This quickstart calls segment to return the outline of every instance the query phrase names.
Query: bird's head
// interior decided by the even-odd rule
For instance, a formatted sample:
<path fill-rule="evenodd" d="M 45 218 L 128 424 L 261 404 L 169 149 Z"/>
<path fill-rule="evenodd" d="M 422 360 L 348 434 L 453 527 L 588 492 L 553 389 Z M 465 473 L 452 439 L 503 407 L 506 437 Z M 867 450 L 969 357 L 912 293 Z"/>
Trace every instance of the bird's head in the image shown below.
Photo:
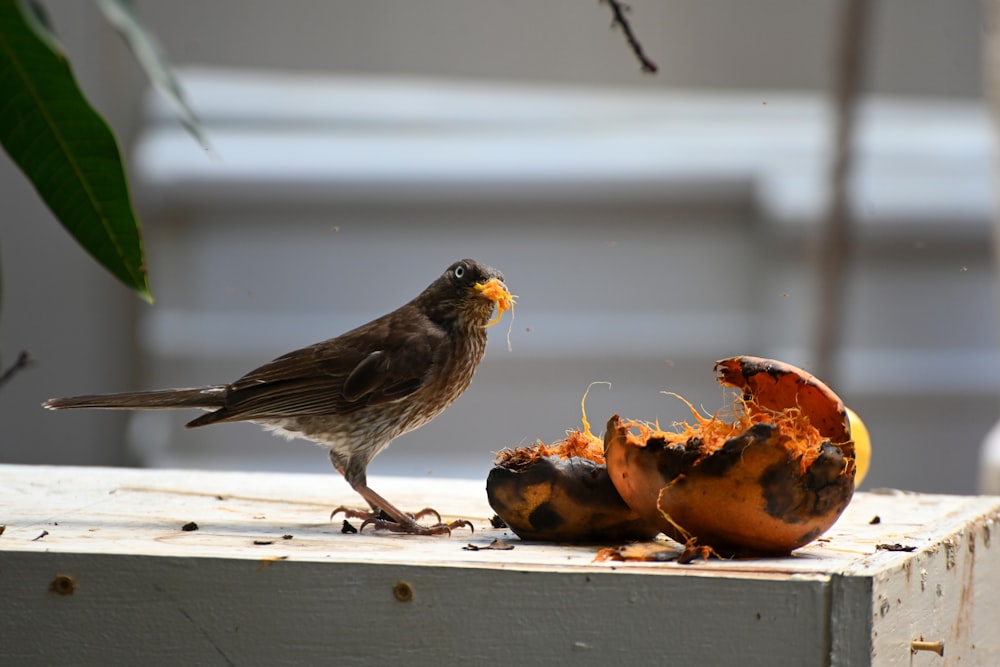
<path fill-rule="evenodd" d="M 470 259 L 463 259 L 452 264 L 446 271 L 427 291 L 437 291 L 439 303 L 450 303 L 455 310 L 467 323 L 484 327 L 491 326 L 498 322 L 504 312 L 512 308 L 516 297 L 510 293 L 504 282 L 503 275 L 499 271 Z M 494 318 L 494 307 L 497 313 Z"/>

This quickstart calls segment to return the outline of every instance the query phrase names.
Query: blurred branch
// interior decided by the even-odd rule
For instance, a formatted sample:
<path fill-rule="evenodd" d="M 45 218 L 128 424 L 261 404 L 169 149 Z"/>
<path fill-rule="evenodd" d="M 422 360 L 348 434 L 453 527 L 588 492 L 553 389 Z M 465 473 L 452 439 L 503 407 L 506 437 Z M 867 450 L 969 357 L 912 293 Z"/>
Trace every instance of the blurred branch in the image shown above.
<path fill-rule="evenodd" d="M 852 236 L 849 187 L 854 155 L 853 148 L 857 100 L 864 69 L 869 10 L 868 0 L 846 0 L 841 5 L 841 15 L 834 62 L 834 76 L 832 94 L 835 122 L 827 209 L 820 234 L 819 249 L 819 281 L 815 375 L 833 383 L 835 366 L 834 358 L 842 343 L 842 328 L 845 317 L 845 283 Z"/>
<path fill-rule="evenodd" d="M 20 352 L 14 363 L 0 374 L 0 389 L 19 372 L 24 370 L 34 363 L 29 351 L 25 350 Z"/>
<path fill-rule="evenodd" d="M 626 14 L 632 10 L 628 5 L 618 0 L 600 0 L 603 4 L 607 4 L 611 8 L 612 14 L 612 28 L 616 26 L 620 27 L 627 42 L 640 64 L 641 70 L 645 73 L 656 73 L 659 67 L 646 55 L 642 46 L 636 37 Z"/>

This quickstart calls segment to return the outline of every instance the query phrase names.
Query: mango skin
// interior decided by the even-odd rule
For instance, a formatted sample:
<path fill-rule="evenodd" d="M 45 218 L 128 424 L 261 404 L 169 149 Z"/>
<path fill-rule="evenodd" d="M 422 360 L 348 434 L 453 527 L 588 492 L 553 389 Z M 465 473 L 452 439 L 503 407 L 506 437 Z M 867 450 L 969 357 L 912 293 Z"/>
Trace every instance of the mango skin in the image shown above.
<path fill-rule="evenodd" d="M 525 465 L 514 468 L 497 465 L 489 473 L 486 486 L 488 501 L 495 512 L 522 540 L 581 543 L 610 543 L 650 539 L 657 534 L 659 528 L 643 520 L 625 503 L 611 482 L 606 466 L 579 457 L 561 458 L 552 456 L 538 458 Z"/>
<path fill-rule="evenodd" d="M 644 519 L 654 523 L 666 535 L 682 543 L 696 537 L 696 544 L 710 546 L 722 553 L 745 555 L 784 555 L 816 539 L 834 523 L 853 497 L 854 483 L 841 449 L 825 442 L 818 456 L 803 473 L 799 457 L 791 456 L 778 440 L 783 437 L 775 425 L 764 423 L 752 426 L 694 465 L 697 446 L 690 443 L 668 445 L 653 437 L 642 447 L 628 441 L 628 430 L 617 415 L 609 420 L 606 433 L 607 466 L 613 482 L 626 502 Z"/>
<path fill-rule="evenodd" d="M 714 368 L 719 384 L 740 389 L 761 406 L 778 411 L 799 406 L 809 417 L 811 422 L 823 436 L 842 448 L 849 447 L 853 456 L 850 426 L 846 407 L 839 397 L 824 383 L 806 371 L 785 362 L 752 356 L 739 356 L 715 362 Z"/>

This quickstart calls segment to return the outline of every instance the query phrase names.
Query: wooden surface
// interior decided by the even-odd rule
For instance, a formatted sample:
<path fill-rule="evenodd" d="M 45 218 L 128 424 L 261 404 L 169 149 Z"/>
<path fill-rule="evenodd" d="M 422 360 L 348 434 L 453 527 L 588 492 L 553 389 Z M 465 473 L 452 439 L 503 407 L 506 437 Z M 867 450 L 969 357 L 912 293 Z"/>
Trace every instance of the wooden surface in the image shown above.
<path fill-rule="evenodd" d="M 671 663 L 885 665 L 1000 664 L 1000 498 L 891 493 L 858 493 L 843 517 L 824 537 L 785 558 L 678 563 L 594 562 L 599 547 L 523 543 L 505 530 L 490 528 L 483 481 L 393 478 L 371 479 L 371 486 L 407 510 L 432 505 L 446 516 L 472 519 L 476 532 L 460 530 L 450 537 L 414 537 L 372 532 L 342 534 L 340 520 L 328 521 L 331 508 L 358 500 L 339 476 L 0 465 L 0 600 L 0 624 L 4 637 L 0 663 L 10 657 L 19 663 L 131 661 L 140 650 L 153 663 L 248 664 L 279 660 L 360 665 L 405 659 L 408 664 L 467 664 L 480 661 L 603 664 L 625 659 Z M 945 655 L 910 649 L 916 640 L 945 642 Z M 498 537 L 515 547 L 510 550 L 467 550 L 468 545 L 485 547 Z M 898 544 L 914 551 L 878 550 L 878 544 Z M 397 598 L 401 581 L 413 599 Z M 192 521 L 199 530 L 181 530 Z"/>

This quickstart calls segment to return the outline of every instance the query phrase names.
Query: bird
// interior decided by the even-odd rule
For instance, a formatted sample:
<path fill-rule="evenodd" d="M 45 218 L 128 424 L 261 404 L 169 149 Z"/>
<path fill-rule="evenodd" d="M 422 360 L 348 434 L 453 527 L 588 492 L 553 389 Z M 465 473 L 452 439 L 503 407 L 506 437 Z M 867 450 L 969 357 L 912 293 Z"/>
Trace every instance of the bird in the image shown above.
<path fill-rule="evenodd" d="M 52 410 L 83 408 L 139 410 L 150 409 L 199 408 L 207 412 L 185 424 L 190 428 L 230 422 L 253 422 L 281 436 L 308 440 L 327 448 L 333 466 L 368 504 L 367 511 L 340 506 L 331 513 L 362 520 L 361 530 L 368 525 L 393 532 L 422 535 L 450 534 L 453 529 L 473 526 L 465 519 L 443 524 L 439 513 L 429 507 L 412 514 L 402 511 L 367 485 L 367 465 L 394 439 L 427 423 L 455 401 L 469 386 L 485 352 L 488 329 L 515 305 L 501 272 L 468 258 L 455 262 L 415 298 L 390 313 L 333 338 L 288 353 L 245 374 L 232 383 L 199 387 L 51 398 L 41 405 Z M 420 524 L 420 518 L 437 517 L 431 525 Z"/>

